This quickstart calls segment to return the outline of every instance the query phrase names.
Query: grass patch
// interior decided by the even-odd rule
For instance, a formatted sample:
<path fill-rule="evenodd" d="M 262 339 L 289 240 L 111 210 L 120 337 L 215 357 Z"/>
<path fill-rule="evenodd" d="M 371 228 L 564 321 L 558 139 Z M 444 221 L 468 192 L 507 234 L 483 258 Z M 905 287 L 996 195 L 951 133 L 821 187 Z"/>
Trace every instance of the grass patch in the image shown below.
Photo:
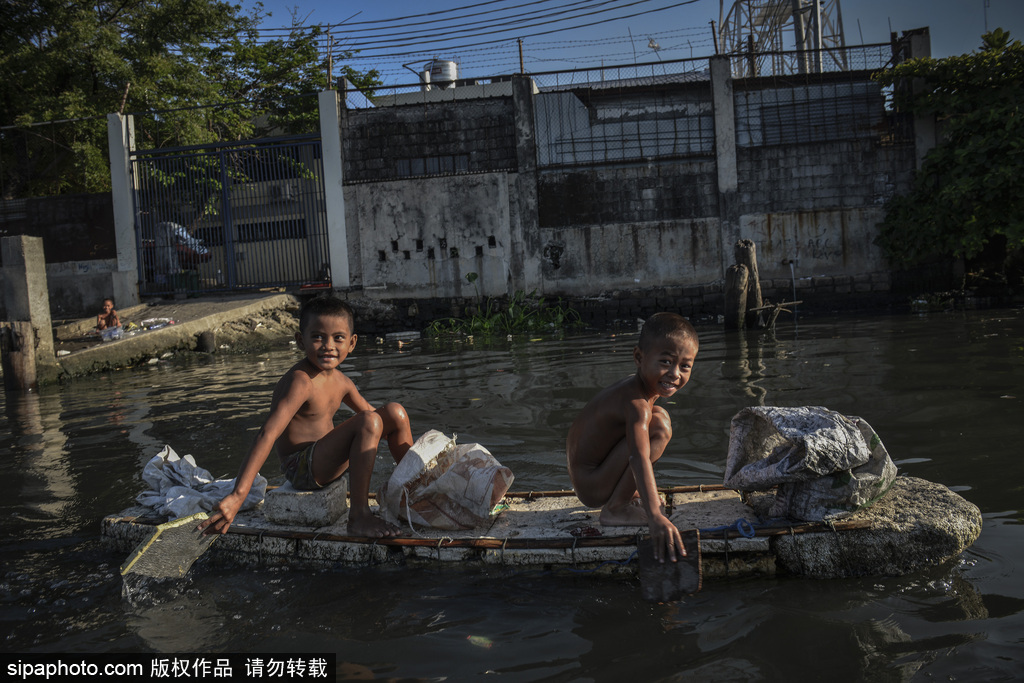
<path fill-rule="evenodd" d="M 432 337 L 464 335 L 491 336 L 530 333 L 560 333 L 570 328 L 582 327 L 582 320 L 579 313 L 558 299 L 550 301 L 534 292 L 528 294 L 518 290 L 511 298 L 488 298 L 482 308 L 467 307 L 465 318 L 452 317 L 435 320 L 425 330 L 426 335 Z"/>

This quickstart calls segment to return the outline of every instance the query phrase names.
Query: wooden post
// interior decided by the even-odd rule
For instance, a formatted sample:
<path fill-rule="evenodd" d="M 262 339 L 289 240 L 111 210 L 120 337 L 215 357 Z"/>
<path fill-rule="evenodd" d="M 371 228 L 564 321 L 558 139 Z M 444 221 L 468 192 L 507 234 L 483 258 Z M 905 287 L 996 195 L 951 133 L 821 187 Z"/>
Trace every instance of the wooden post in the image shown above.
<path fill-rule="evenodd" d="M 0 326 L 0 353 L 2 361 L 5 389 L 9 391 L 33 390 L 37 388 L 36 357 L 36 337 L 34 329 L 30 321 L 11 321 Z"/>
<path fill-rule="evenodd" d="M 748 272 L 746 266 L 737 264 L 729 267 L 726 274 L 725 295 L 725 329 L 742 329 L 745 324 L 745 318 L 748 283 Z"/>
<path fill-rule="evenodd" d="M 737 241 L 734 248 L 735 262 L 746 267 L 748 272 L 748 278 L 745 307 L 745 326 L 753 328 L 764 328 L 763 317 L 760 312 L 751 310 L 760 308 L 763 304 L 757 264 L 755 243 L 747 238 Z"/>

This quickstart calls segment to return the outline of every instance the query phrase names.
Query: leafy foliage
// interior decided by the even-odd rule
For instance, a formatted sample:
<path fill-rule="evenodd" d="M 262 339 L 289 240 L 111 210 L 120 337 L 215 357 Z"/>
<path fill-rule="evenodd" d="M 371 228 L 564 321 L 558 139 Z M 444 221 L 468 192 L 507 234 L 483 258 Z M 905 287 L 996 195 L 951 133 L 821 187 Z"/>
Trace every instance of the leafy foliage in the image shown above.
<path fill-rule="evenodd" d="M 568 328 L 581 326 L 582 322 L 578 312 L 562 303 L 561 299 L 551 303 L 533 292 L 528 294 L 518 290 L 509 300 L 489 298 L 481 311 L 468 312 L 465 318 L 446 318 L 433 321 L 426 330 L 426 336 L 467 335 L 491 336 L 502 334 L 520 334 L 530 332 L 562 332 Z"/>
<path fill-rule="evenodd" d="M 0 131 L 0 174 L 4 198 L 71 192 L 108 191 L 106 113 L 159 111 L 150 121 L 137 121 L 137 147 L 144 149 L 251 138 L 272 129 L 293 132 L 316 121 L 317 99 L 312 94 L 327 87 L 326 63 L 320 48 L 325 38 L 318 30 L 294 30 L 285 38 L 262 41 L 256 29 L 265 16 L 260 5 L 250 14 L 243 14 L 240 7 L 221 0 L 98 0 L 87 4 L 76 0 L 14 0 L 0 4 L 0 125 L 22 127 Z M 362 87 L 373 88 L 377 72 L 358 73 L 343 67 L 341 72 Z M 40 126 L 32 124 L 68 120 L 68 124 Z"/>
<path fill-rule="evenodd" d="M 914 59 L 899 65 L 881 75 L 880 80 L 887 85 L 896 85 L 896 107 L 918 115 L 935 115 L 941 124 L 941 141 L 926 155 L 910 193 L 891 199 L 878 241 L 895 260 L 911 263 L 935 255 L 975 257 L 993 237 L 1005 237 L 1008 248 L 1024 247 L 1024 103 L 1024 45 L 1019 41 L 1010 41 L 1008 32 L 998 29 L 984 35 L 980 51 L 942 59 Z"/>

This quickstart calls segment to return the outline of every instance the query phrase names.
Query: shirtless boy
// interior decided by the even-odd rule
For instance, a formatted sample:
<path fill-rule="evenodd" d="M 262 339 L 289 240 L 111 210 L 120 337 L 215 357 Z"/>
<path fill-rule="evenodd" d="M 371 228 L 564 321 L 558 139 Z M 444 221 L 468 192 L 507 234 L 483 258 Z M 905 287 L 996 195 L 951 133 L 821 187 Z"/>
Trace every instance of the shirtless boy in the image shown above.
<path fill-rule="evenodd" d="M 351 308 L 341 299 L 323 296 L 307 301 L 300 312 L 300 328 L 295 340 L 306 356 L 291 368 L 279 381 L 273 394 L 270 411 L 239 471 L 233 491 L 218 504 L 208 519 L 198 526 L 208 533 L 226 533 L 250 490 L 255 477 L 275 446 L 287 479 L 299 490 L 319 489 L 350 471 L 350 502 L 348 532 L 353 535 L 373 537 L 396 536 L 399 530 L 373 514 L 368 504 L 368 491 L 379 442 L 384 437 L 396 462 L 401 460 L 413 443 L 409 421 L 403 406 L 392 402 L 376 410 L 360 394 L 354 384 L 339 368 L 356 345 L 357 337 L 353 330 L 354 317 Z M 355 414 L 335 427 L 332 416 L 345 403 Z"/>
<path fill-rule="evenodd" d="M 119 317 L 114 307 L 114 301 L 110 298 L 104 298 L 102 305 L 102 311 L 97 316 L 96 330 L 112 329 L 120 325 Z"/>
<path fill-rule="evenodd" d="M 680 533 L 663 513 L 654 477 L 653 464 L 662 456 L 672 435 L 671 420 L 666 410 L 654 404 L 659 398 L 672 396 L 688 382 L 698 348 L 697 334 L 688 321 L 674 313 L 657 313 L 644 323 L 637 346 L 632 350 L 637 373 L 602 390 L 585 407 L 570 428 L 566 445 L 569 475 L 576 493 L 584 505 L 602 508 L 599 519 L 602 525 L 615 526 L 649 525 L 655 559 L 662 562 L 687 555 Z"/>

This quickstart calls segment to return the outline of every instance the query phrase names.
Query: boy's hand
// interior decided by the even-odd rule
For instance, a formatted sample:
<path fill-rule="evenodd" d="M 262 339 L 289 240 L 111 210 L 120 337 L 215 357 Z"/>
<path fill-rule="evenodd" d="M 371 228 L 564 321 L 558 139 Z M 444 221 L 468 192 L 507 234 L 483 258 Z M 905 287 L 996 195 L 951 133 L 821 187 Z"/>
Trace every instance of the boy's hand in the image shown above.
<path fill-rule="evenodd" d="M 663 562 L 667 559 L 672 562 L 676 562 L 678 557 L 686 557 L 687 553 L 679 530 L 667 517 L 659 513 L 656 517 L 652 517 L 649 522 L 649 528 L 651 537 L 653 554 L 656 561 Z"/>
<path fill-rule="evenodd" d="M 239 497 L 233 492 L 220 501 L 207 520 L 199 524 L 197 528 L 205 534 L 224 534 L 228 530 L 244 501 L 244 496 Z"/>

